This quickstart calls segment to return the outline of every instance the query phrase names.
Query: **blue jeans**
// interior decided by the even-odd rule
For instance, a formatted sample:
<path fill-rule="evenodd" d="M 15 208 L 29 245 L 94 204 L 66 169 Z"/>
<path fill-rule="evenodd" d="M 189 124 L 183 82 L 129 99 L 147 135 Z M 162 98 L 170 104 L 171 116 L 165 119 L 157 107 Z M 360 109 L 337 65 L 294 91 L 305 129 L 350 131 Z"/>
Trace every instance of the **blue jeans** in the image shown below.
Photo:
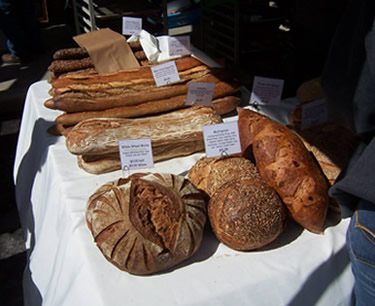
<path fill-rule="evenodd" d="M 375 305 L 375 205 L 364 200 L 361 200 L 357 209 L 352 217 L 347 233 L 347 245 L 352 264 L 352 270 L 355 277 L 355 281 L 354 290 L 356 302 L 356 306 L 364 306 Z"/>

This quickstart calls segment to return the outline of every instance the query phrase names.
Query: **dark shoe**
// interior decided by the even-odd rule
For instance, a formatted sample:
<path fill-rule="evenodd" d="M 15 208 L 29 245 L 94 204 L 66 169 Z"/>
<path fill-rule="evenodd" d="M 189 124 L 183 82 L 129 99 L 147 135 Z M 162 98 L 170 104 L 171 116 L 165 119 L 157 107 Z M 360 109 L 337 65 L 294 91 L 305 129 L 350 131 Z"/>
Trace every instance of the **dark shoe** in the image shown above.
<path fill-rule="evenodd" d="M 4 54 L 3 54 L 1 58 L 2 58 L 2 62 L 6 64 L 16 64 L 21 63 L 21 59 L 18 57 L 12 54 L 8 53 Z"/>

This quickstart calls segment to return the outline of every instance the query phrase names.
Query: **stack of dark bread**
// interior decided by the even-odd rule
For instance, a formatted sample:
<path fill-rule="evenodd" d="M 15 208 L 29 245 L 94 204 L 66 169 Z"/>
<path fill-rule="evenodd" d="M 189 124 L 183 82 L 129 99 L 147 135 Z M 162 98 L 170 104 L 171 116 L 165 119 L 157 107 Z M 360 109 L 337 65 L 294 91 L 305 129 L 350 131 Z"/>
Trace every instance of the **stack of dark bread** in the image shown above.
<path fill-rule="evenodd" d="M 161 87 L 156 86 L 150 66 L 145 66 L 104 74 L 69 73 L 61 76 L 53 82 L 49 92 L 52 97 L 43 104 L 48 108 L 64 111 L 55 120 L 56 125 L 52 131 L 56 133 L 66 135 L 73 126 L 84 120 L 94 118 L 136 118 L 151 115 L 160 114 L 186 107 L 186 100 L 189 84 L 193 82 L 204 82 L 215 83 L 212 106 L 220 115 L 235 109 L 240 100 L 236 95 L 240 87 L 239 83 L 235 81 L 232 75 L 223 69 L 214 69 L 209 67 L 191 56 L 187 56 L 174 60 L 181 80 Z"/>
<path fill-rule="evenodd" d="M 48 70 L 50 73 L 49 82 L 51 83 L 55 80 L 60 76 L 71 72 L 80 73 L 78 72 L 96 74 L 94 62 L 90 57 L 89 53 L 85 48 L 79 47 L 73 47 L 71 48 L 66 48 L 57 50 L 53 55 L 53 59 L 51 63 L 48 68 Z M 141 66 L 149 65 L 149 62 L 140 42 L 138 40 L 133 42 L 128 42 L 130 48 Z"/>

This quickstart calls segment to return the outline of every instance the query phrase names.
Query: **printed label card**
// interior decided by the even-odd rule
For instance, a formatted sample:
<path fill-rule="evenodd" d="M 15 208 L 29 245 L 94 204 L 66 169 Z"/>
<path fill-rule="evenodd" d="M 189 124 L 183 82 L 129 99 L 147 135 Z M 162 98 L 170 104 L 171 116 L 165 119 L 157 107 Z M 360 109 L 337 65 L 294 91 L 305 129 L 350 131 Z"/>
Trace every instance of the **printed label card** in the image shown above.
<path fill-rule="evenodd" d="M 213 96 L 213 92 L 215 87 L 215 83 L 201 82 L 193 82 L 189 84 L 188 91 L 186 99 L 186 105 L 198 105 L 207 106 L 211 105 L 212 98 Z"/>
<path fill-rule="evenodd" d="M 241 148 L 239 135 L 238 128 L 238 121 L 234 121 L 230 122 L 203 126 L 203 131 L 205 147 L 207 157 L 212 157 L 229 155 L 239 153 L 241 152 Z"/>
<path fill-rule="evenodd" d="M 119 151 L 120 155 L 121 165 L 123 172 L 137 169 L 154 168 L 152 149 L 151 144 L 151 139 L 124 139 L 118 141 L 119 147 Z"/>
<path fill-rule="evenodd" d="M 136 17 L 122 17 L 122 34 L 125 35 L 135 35 L 142 31 L 142 18 Z"/>
<path fill-rule="evenodd" d="M 278 79 L 267 78 L 256 76 L 254 78 L 253 86 L 251 94 L 249 103 L 252 105 L 278 104 L 280 103 L 284 84 L 284 80 Z"/>
<path fill-rule="evenodd" d="M 180 80 L 180 79 L 176 65 L 174 60 L 169 62 L 164 63 L 154 66 L 151 67 L 152 73 L 157 87 L 158 87 L 172 83 Z"/>

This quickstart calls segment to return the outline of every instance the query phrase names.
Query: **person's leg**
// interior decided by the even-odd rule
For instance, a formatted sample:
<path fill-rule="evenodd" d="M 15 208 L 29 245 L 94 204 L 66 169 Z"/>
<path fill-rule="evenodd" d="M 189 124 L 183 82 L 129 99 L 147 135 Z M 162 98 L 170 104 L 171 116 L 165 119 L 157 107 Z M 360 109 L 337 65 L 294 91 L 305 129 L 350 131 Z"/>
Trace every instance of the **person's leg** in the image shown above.
<path fill-rule="evenodd" d="M 354 290 L 357 306 L 361 306 L 374 305 L 375 299 L 375 205 L 364 200 L 361 200 L 359 204 L 358 208 L 352 218 L 347 234 L 347 244 L 352 264 L 352 269 L 355 280 Z"/>
<path fill-rule="evenodd" d="M 8 43 L 7 43 L 9 51 L 12 55 L 21 58 L 21 60 L 27 61 L 30 58 L 28 38 L 28 30 L 25 29 L 24 21 L 20 14 L 21 13 L 20 8 L 21 3 L 17 0 L 10 1 L 8 0 L 0 0 L 0 24 L 2 29 L 8 40 Z"/>

